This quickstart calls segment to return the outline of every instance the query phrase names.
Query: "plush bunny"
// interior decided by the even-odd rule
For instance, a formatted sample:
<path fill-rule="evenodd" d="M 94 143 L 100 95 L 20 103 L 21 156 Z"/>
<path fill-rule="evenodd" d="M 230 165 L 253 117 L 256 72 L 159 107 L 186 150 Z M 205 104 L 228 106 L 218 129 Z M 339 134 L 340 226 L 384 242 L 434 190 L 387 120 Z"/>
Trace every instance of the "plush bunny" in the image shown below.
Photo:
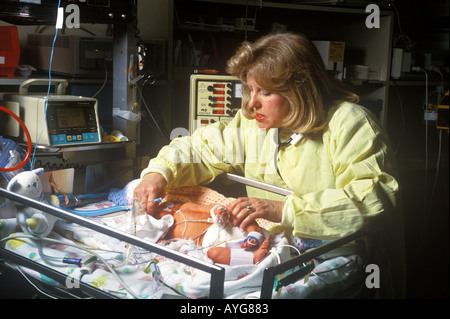
<path fill-rule="evenodd" d="M 26 206 L 16 202 L 16 217 L 23 231 L 30 235 L 42 237 L 46 237 L 52 230 L 57 218 L 51 214 L 47 214 L 34 208 Z M 39 177 L 44 171 L 43 167 L 29 171 L 25 171 L 18 174 L 11 179 L 7 187 L 8 190 L 35 200 L 45 202 L 43 199 L 44 197 L 41 181 Z"/>

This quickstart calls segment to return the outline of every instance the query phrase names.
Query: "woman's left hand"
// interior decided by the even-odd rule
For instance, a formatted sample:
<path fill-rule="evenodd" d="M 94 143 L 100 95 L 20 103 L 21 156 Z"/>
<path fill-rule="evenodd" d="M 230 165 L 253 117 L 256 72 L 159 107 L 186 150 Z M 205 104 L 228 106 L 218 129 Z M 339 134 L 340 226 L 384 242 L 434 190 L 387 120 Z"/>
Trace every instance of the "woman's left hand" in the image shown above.
<path fill-rule="evenodd" d="M 242 229 L 247 229 L 248 226 L 257 219 L 262 218 L 274 222 L 281 222 L 284 202 L 257 198 L 239 197 L 228 207 L 232 215 L 232 220 L 233 226 L 238 226 Z"/>

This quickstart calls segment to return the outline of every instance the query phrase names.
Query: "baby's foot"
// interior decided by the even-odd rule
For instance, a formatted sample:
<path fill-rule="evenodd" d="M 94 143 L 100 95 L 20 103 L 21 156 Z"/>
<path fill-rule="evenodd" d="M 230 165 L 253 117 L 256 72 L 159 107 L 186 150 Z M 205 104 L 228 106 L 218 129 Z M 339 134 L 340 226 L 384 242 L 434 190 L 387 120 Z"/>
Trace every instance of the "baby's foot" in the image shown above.
<path fill-rule="evenodd" d="M 256 264 L 264 258 L 268 251 L 268 249 L 270 242 L 270 238 L 267 238 L 255 251 L 254 249 L 254 254 L 253 258 L 254 264 Z"/>
<path fill-rule="evenodd" d="M 261 243 L 265 237 L 262 233 L 254 231 L 253 231 L 249 233 L 243 244 L 241 244 L 241 248 L 245 248 L 247 250 L 255 250 Z"/>

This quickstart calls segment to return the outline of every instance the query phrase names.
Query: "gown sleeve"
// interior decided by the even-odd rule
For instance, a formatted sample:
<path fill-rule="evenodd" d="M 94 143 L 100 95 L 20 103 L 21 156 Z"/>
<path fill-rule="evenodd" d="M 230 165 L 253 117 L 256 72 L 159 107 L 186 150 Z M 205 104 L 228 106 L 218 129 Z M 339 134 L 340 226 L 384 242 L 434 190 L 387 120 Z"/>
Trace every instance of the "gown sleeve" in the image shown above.
<path fill-rule="evenodd" d="M 234 173 L 243 173 L 243 162 L 240 153 L 243 149 L 236 145 L 242 145 L 243 141 L 243 137 L 240 133 L 241 117 L 240 111 L 231 122 L 227 124 L 223 122 L 217 122 L 206 127 L 202 127 L 198 129 L 190 136 L 185 136 L 173 139 L 169 145 L 163 147 L 155 158 L 151 159 L 148 167 L 141 172 L 141 177 L 150 172 L 159 172 L 168 182 L 168 186 L 189 186 L 206 184 L 214 180 L 217 176 L 227 172 Z"/>
<path fill-rule="evenodd" d="M 336 111 L 329 122 L 329 127 L 323 137 L 323 145 L 327 150 L 332 168 L 334 181 L 330 187 L 313 191 L 302 195 L 294 194 L 287 197 L 284 206 L 282 223 L 292 225 L 294 236 L 302 236 L 311 238 L 334 239 L 363 228 L 369 230 L 379 230 L 393 220 L 393 216 L 396 212 L 396 204 L 399 187 L 396 177 L 395 159 L 392 153 L 388 136 L 380 124 L 361 108 L 357 107 L 344 107 L 340 111 Z M 311 178 L 314 178 L 314 172 L 311 172 Z"/>

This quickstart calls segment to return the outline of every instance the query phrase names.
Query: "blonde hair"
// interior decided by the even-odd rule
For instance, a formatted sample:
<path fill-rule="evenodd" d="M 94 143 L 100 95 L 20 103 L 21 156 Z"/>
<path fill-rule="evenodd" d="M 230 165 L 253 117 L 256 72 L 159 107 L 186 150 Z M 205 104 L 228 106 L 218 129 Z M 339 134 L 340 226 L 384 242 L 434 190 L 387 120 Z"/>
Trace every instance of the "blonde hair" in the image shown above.
<path fill-rule="evenodd" d="M 333 105 L 337 105 L 344 101 L 357 102 L 359 97 L 345 88 L 327 73 L 322 60 L 315 46 L 309 39 L 302 35 L 289 32 L 283 32 L 266 35 L 253 43 L 247 42 L 242 43 L 235 54 L 227 63 L 227 73 L 237 77 L 243 82 L 242 112 L 246 118 L 254 119 L 254 111 L 249 106 L 250 93 L 246 85 L 247 75 L 251 74 L 259 85 L 270 92 L 278 93 L 287 98 L 290 104 L 290 111 L 284 120 L 282 129 L 288 132 L 295 132 L 307 135 L 319 132 L 326 127 L 326 110 Z"/>

